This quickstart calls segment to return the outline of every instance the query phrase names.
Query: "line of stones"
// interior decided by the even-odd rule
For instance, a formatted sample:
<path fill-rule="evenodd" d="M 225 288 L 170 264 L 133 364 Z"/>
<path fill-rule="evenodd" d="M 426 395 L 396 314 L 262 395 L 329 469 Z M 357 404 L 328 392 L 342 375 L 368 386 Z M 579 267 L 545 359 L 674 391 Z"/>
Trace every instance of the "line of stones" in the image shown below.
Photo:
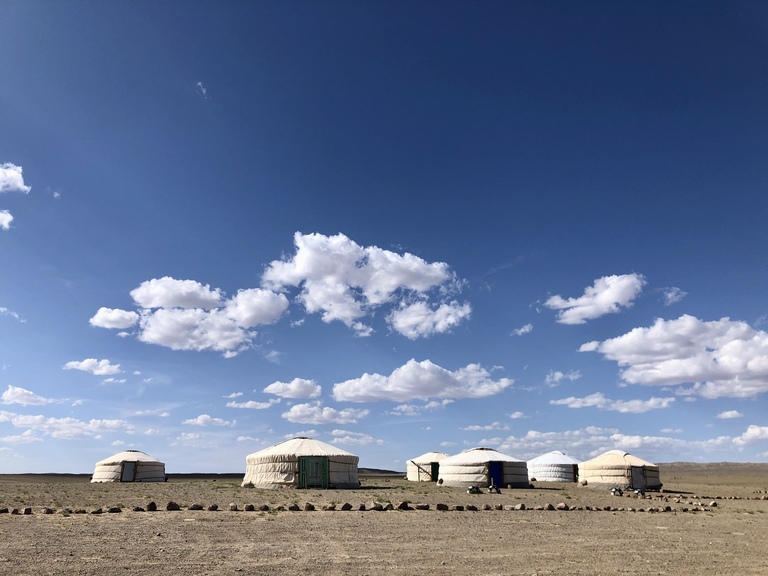
<path fill-rule="evenodd" d="M 496 510 L 519 511 L 529 510 L 538 511 L 592 511 L 661 513 L 668 512 L 698 512 L 717 507 L 716 500 L 707 504 L 701 503 L 691 508 L 685 507 L 676 508 L 668 505 L 644 508 L 605 506 L 570 506 L 566 503 L 538 505 L 529 508 L 523 503 L 512 505 L 450 505 L 439 503 L 435 505 L 434 510 L 441 511 L 482 511 Z M 405 501 L 398 504 L 374 502 L 367 504 L 360 503 L 356 506 L 346 503 L 340 505 L 332 504 L 323 505 L 319 509 L 325 511 L 348 511 L 431 510 L 430 504 L 411 504 Z M 314 511 L 318 509 L 314 504 L 307 502 L 302 507 L 295 503 L 285 506 L 281 505 L 271 508 L 266 503 L 259 506 L 248 504 L 243 507 L 242 511 L 278 512 L 291 511 Z M 122 513 L 122 507 L 109 507 L 91 510 L 62 508 L 58 513 L 63 515 L 78 514 Z M 30 515 L 34 513 L 31 507 L 19 509 L 0 508 L 0 514 L 23 515 Z M 221 510 L 216 503 L 205 507 L 199 504 L 192 504 L 185 509 L 190 510 L 199 510 L 216 511 Z M 150 502 L 145 508 L 137 506 L 132 508 L 133 512 L 158 511 L 156 502 Z M 183 508 L 175 502 L 171 501 L 164 507 L 168 511 L 178 511 Z M 41 514 L 54 514 L 58 511 L 51 508 L 43 507 Z M 234 503 L 230 503 L 227 509 L 236 512 L 242 510 Z"/>

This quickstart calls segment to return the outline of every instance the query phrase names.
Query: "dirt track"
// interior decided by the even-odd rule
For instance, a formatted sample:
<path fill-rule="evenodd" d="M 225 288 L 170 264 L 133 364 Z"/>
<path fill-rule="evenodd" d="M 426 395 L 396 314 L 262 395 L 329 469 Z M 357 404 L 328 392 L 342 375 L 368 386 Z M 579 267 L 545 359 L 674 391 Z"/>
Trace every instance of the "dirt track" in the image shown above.
<path fill-rule="evenodd" d="M 270 491 L 240 488 L 237 476 L 208 479 L 173 478 L 168 483 L 92 485 L 84 477 L 38 476 L 18 477 L 0 476 L 0 505 L 21 511 L 28 506 L 33 514 L 0 514 L 0 574 L 256 574 L 478 574 L 692 574 L 768 574 L 768 556 L 764 543 L 768 522 L 768 465 L 674 465 L 662 465 L 664 492 L 645 499 L 612 497 L 609 493 L 567 484 L 544 485 L 528 490 L 503 490 L 501 494 L 467 494 L 465 490 L 410 483 L 398 478 L 365 478 L 359 491 L 290 490 Z M 431 505 L 429 510 L 358 511 L 357 505 L 378 502 L 395 506 L 402 502 Z M 225 511 L 188 510 L 192 504 L 215 504 Z M 133 506 L 146 507 L 150 500 L 158 503 L 158 512 L 133 512 Z M 270 511 L 242 511 L 246 504 L 269 506 Z M 567 503 L 569 511 L 533 509 Z M 169 500 L 177 502 L 182 509 L 173 513 L 164 509 Z M 302 511 L 275 511 L 293 504 L 298 504 Z M 353 505 L 353 511 L 338 510 L 345 501 Z M 121 507 L 121 513 L 107 513 L 108 507 Z M 437 504 L 447 504 L 449 511 L 436 511 Z M 318 508 L 314 511 L 303 511 L 307 502 Z M 336 505 L 336 511 L 322 511 L 322 507 Z M 508 509 L 524 503 L 526 510 Z M 231 501 L 240 511 L 227 510 Z M 43 514 L 44 506 L 57 513 Z M 78 507 L 89 513 L 74 514 Z M 101 507 L 103 514 L 90 513 Z"/>

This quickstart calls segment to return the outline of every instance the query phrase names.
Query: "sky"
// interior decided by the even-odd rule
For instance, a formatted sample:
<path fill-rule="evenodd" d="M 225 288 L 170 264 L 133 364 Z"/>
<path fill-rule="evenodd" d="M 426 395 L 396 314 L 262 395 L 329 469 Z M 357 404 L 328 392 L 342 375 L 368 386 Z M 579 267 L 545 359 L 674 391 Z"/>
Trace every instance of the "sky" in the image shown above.
<path fill-rule="evenodd" d="M 556 449 L 583 460 L 617 448 L 653 462 L 768 461 L 768 239 L 766 187 L 768 180 L 768 5 L 761 2 L 512 2 L 398 1 L 32 1 L 0 2 L 0 473 L 91 473 L 95 462 L 124 449 L 139 449 L 165 462 L 167 472 L 244 472 L 246 455 L 295 436 L 311 436 L 360 456 L 360 466 L 404 471 L 407 460 L 432 450 L 454 454 L 479 445 L 525 460 Z"/>

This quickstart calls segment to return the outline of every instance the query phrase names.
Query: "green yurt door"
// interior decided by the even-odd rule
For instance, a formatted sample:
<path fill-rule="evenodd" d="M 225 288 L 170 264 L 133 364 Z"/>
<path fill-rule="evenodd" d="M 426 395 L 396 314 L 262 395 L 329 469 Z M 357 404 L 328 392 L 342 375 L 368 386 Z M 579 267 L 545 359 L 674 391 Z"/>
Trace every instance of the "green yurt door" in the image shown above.
<path fill-rule="evenodd" d="M 329 469 L 327 457 L 319 456 L 309 456 L 305 457 L 301 457 L 299 461 L 299 488 L 328 488 L 328 483 Z"/>
<path fill-rule="evenodd" d="M 437 482 L 439 475 L 439 463 L 437 462 L 432 462 L 431 465 L 431 481 L 436 482 Z"/>

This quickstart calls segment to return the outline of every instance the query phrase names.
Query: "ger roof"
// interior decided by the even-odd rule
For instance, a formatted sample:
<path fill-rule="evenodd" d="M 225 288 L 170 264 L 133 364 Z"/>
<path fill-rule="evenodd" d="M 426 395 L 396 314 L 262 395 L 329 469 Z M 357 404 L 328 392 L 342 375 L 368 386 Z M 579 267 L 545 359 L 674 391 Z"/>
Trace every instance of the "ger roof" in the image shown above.
<path fill-rule="evenodd" d="M 502 453 L 490 448 L 480 447 L 470 449 L 466 450 L 456 455 L 441 460 L 441 465 L 465 464 L 482 463 L 495 461 L 514 462 L 522 462 L 521 460 Z"/>
<path fill-rule="evenodd" d="M 288 455 L 295 456 L 355 456 L 349 452 L 315 439 L 303 437 L 298 437 L 284 441 L 262 450 L 249 455 L 248 458 L 260 458 L 270 456 L 284 456 Z"/>
<path fill-rule="evenodd" d="M 579 461 L 565 454 L 561 451 L 552 451 L 541 455 L 528 461 L 528 464 L 561 464 L 568 465 L 579 464 Z"/>
<path fill-rule="evenodd" d="M 440 461 L 449 457 L 447 453 L 435 451 L 431 451 L 421 455 L 415 458 L 408 460 L 408 462 L 419 463 L 427 463 L 436 462 Z"/>
<path fill-rule="evenodd" d="M 634 466 L 656 466 L 655 464 L 646 461 L 622 450 L 610 450 L 590 460 L 580 463 L 583 465 L 597 465 L 606 466 L 610 465 L 617 466 L 629 465 Z"/>
<path fill-rule="evenodd" d="M 136 450 L 126 450 L 104 459 L 96 463 L 96 465 L 107 465 L 121 462 L 130 461 L 155 462 L 163 464 L 163 463 L 143 452 Z"/>

